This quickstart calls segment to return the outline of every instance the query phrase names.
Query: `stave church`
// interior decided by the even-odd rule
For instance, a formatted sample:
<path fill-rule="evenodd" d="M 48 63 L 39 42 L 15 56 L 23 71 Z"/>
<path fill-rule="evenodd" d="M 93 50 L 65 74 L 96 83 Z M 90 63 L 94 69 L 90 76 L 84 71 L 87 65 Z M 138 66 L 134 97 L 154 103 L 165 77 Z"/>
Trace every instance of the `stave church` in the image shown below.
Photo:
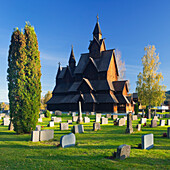
<path fill-rule="evenodd" d="M 90 42 L 88 50 L 88 53 L 82 53 L 77 65 L 72 46 L 70 57 L 68 62 L 68 66 L 62 68 L 60 64 L 59 65 L 56 77 L 56 84 L 52 93 L 52 97 L 47 103 L 47 109 L 51 111 L 59 110 L 64 112 L 67 111 L 78 111 L 78 107 L 79 100 L 81 103 L 82 111 L 107 113 L 108 112 L 115 113 L 120 112 L 118 113 L 133 112 L 134 110 L 134 105 L 133 96 L 128 95 L 129 90 L 128 85 L 128 80 L 119 81 L 118 79 L 119 75 L 118 68 L 116 61 L 114 49 L 107 50 L 106 48 L 105 39 L 102 38 L 102 33 L 99 25 L 98 18 L 93 32 L 93 38 Z"/>

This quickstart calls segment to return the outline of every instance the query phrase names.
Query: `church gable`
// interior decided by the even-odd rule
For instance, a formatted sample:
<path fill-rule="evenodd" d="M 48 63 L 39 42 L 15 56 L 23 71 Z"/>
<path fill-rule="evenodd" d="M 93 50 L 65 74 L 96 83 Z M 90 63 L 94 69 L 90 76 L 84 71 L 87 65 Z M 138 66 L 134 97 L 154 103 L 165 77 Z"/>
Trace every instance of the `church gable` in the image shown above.
<path fill-rule="evenodd" d="M 67 67 L 65 73 L 63 77 L 63 81 L 67 83 L 69 83 L 73 82 L 73 79 L 71 71 L 70 71 L 69 67 Z"/>
<path fill-rule="evenodd" d="M 91 58 L 89 58 L 89 60 L 88 64 L 87 64 L 85 69 L 83 73 L 83 77 L 84 77 L 90 80 L 94 80 L 98 79 L 98 71 L 97 66 L 93 59 Z"/>
<path fill-rule="evenodd" d="M 117 81 L 117 79 L 118 73 L 115 59 L 114 55 L 112 55 L 109 66 L 107 72 L 107 80 L 113 81 Z"/>
<path fill-rule="evenodd" d="M 95 37 L 92 42 L 90 44 L 89 49 L 90 57 L 95 58 L 99 58 L 100 56 L 100 45 L 97 39 Z"/>
<path fill-rule="evenodd" d="M 89 93 L 94 90 L 93 89 L 93 88 L 90 82 L 88 81 L 90 80 L 85 79 L 84 77 L 83 79 L 79 87 L 78 86 L 78 91 L 81 91 L 83 93 Z"/>

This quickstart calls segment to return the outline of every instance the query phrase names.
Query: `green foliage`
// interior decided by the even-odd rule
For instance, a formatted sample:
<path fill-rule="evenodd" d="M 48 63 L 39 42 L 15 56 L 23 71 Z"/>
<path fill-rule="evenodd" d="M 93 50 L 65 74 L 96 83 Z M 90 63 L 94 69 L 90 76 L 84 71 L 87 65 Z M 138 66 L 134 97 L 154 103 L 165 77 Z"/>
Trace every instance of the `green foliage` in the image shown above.
<path fill-rule="evenodd" d="M 51 114 L 49 110 L 45 110 L 47 111 L 44 111 L 45 117 L 50 118 L 51 116 Z"/>
<path fill-rule="evenodd" d="M 139 114 L 138 113 L 139 107 L 138 108 L 138 103 L 136 103 L 135 106 L 134 110 L 135 108 L 135 115 Z"/>
<path fill-rule="evenodd" d="M 152 106 L 156 106 L 160 105 L 164 102 L 165 98 L 165 88 L 167 88 L 163 85 L 161 85 L 161 83 L 163 79 L 162 73 L 159 73 L 157 72 L 160 64 L 159 61 L 159 54 L 158 56 L 155 52 L 156 49 L 155 46 L 148 46 L 143 50 L 145 50 L 145 54 L 142 59 L 143 69 L 143 73 L 140 72 L 138 76 L 138 78 L 136 90 L 138 93 L 139 99 L 142 104 L 143 105 Z"/>
<path fill-rule="evenodd" d="M 10 115 L 13 120 L 14 128 L 17 133 L 30 133 L 32 129 L 35 129 L 38 118 L 40 105 L 40 101 L 41 85 L 40 80 L 41 74 L 40 67 L 41 69 L 40 60 L 40 55 L 38 49 L 38 44 L 36 35 L 34 29 L 31 25 L 25 25 L 24 33 L 15 28 L 11 38 L 11 44 L 9 49 L 8 62 L 7 79 L 9 83 L 8 84 L 10 108 Z"/>

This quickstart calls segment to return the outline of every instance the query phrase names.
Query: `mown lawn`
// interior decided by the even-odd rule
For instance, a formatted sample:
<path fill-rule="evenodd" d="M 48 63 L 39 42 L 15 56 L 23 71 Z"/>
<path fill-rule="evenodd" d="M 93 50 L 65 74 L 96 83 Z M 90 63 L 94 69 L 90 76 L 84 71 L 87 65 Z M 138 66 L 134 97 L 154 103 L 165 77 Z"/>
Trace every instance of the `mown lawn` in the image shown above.
<path fill-rule="evenodd" d="M 44 127 L 41 129 L 54 129 L 55 131 L 54 140 L 46 142 L 38 142 L 34 143 L 30 141 L 32 135 L 28 134 L 22 135 L 18 135 L 14 132 L 7 131 L 8 127 L 0 125 L 0 169 L 170 169 L 170 139 L 163 137 L 162 138 L 162 134 L 167 132 L 167 126 L 154 128 L 147 127 L 143 127 L 141 132 L 136 131 L 135 127 L 139 120 L 133 121 L 134 133 L 130 135 L 125 133 L 126 126 L 120 127 L 113 125 L 113 120 L 109 119 L 109 125 L 101 125 L 101 130 L 96 132 L 92 131 L 93 127 L 93 123 L 95 120 L 94 116 L 90 116 L 92 122 L 84 125 L 85 133 L 81 134 L 76 134 L 77 145 L 74 147 L 66 148 L 56 147 L 59 143 L 61 136 L 70 133 L 72 127 L 75 123 L 73 125 L 69 125 L 69 131 L 59 131 L 59 123 L 56 123 L 54 128 L 47 127 L 48 121 L 51 119 L 43 118 L 43 123 L 38 123 Z M 111 156 L 118 146 L 123 144 L 127 144 L 132 146 L 130 157 L 124 160 L 115 160 L 107 159 L 107 157 Z M 141 143 L 141 136 L 144 134 L 148 134 L 153 132 L 154 136 L 154 148 L 149 150 L 137 149 L 138 144 Z M 71 116 L 62 115 L 63 122 L 65 122 L 69 119 L 71 119 Z M 148 120 L 147 124 L 150 124 L 150 120 Z"/>

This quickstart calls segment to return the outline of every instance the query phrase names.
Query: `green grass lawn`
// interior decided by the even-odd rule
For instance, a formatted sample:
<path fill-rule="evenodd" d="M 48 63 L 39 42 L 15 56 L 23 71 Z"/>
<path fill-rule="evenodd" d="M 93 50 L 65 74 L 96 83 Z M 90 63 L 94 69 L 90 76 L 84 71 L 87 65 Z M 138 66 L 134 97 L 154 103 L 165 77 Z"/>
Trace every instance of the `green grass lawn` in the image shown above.
<path fill-rule="evenodd" d="M 113 120 L 109 119 L 109 125 L 101 125 L 101 130 L 96 132 L 92 131 L 93 127 L 93 123 L 95 120 L 94 116 L 89 116 L 91 119 L 91 123 L 84 124 L 85 133 L 81 134 L 76 134 L 77 145 L 74 147 L 66 148 L 56 147 L 59 143 L 61 136 L 70 133 L 72 126 L 76 124 L 74 122 L 73 125 L 69 125 L 69 130 L 65 131 L 60 131 L 58 122 L 54 125 L 56 126 L 52 128 L 47 127 L 48 121 L 51 120 L 47 118 L 43 118 L 43 123 L 38 123 L 44 127 L 41 129 L 54 129 L 54 140 L 46 142 L 36 142 L 34 143 L 30 141 L 32 135 L 28 134 L 22 135 L 18 135 L 13 131 L 8 131 L 8 127 L 0 125 L 0 169 L 170 169 L 170 139 L 162 137 L 163 133 L 167 132 L 167 126 L 154 128 L 146 127 L 142 127 L 142 132 L 137 132 L 135 128 L 139 121 L 133 121 L 134 134 L 125 134 L 126 126 L 120 127 L 113 125 Z M 130 157 L 124 160 L 115 160 L 107 159 L 107 157 L 112 156 L 112 153 L 116 150 L 118 146 L 123 144 L 131 145 L 131 150 Z M 139 143 L 141 143 L 141 136 L 144 134 L 148 134 L 153 132 L 154 136 L 154 148 L 148 150 L 136 149 Z M 62 115 L 63 122 L 65 122 L 69 119 L 71 119 L 71 116 Z M 148 120 L 146 124 L 150 124 L 150 120 Z"/>

